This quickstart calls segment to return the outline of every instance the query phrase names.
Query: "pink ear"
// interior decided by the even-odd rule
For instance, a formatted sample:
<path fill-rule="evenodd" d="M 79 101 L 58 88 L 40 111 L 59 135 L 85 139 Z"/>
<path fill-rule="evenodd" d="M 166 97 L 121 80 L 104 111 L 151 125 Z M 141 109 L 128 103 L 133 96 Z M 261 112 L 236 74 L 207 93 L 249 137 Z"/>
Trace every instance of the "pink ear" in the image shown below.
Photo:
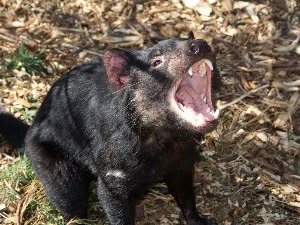
<path fill-rule="evenodd" d="M 113 85 L 114 87 L 118 88 L 122 88 L 126 86 L 128 82 L 129 78 L 128 63 L 129 60 L 127 56 L 125 51 L 120 49 L 113 49 L 106 51 L 103 57 L 103 60 L 107 75 L 109 83 Z"/>

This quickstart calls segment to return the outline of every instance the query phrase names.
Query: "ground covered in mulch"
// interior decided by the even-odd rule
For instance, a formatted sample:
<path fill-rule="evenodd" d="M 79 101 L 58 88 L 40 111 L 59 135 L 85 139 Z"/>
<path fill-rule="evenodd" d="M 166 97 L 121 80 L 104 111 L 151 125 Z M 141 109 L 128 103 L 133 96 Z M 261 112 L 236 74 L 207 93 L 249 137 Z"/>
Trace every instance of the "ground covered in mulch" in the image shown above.
<path fill-rule="evenodd" d="M 221 111 L 219 127 L 203 140 L 204 149 L 201 155 L 202 161 L 196 164 L 195 182 L 197 197 L 197 206 L 202 213 L 216 220 L 220 224 L 283 224 L 300 224 L 300 104 L 299 96 L 300 76 L 300 6 L 297 0 L 238 1 L 224 0 L 178 0 L 164 1 L 152 0 L 128 1 L 88 0 L 64 1 L 0 0 L 0 107 L 30 123 L 47 91 L 55 80 L 76 64 L 101 56 L 106 48 L 112 46 L 133 49 L 146 48 L 166 38 L 187 36 L 188 31 L 193 30 L 197 37 L 206 39 L 213 45 L 218 55 L 218 63 L 223 79 L 223 87 L 218 97 L 218 106 Z M 22 156 L 10 147 L 5 140 L 0 139 L 0 224 L 63 224 L 61 216 L 46 200 L 44 191 L 39 182 L 35 179 L 26 156 Z M 162 183 L 151 189 L 137 207 L 137 224 L 184 224 L 183 219 L 179 209 Z M 104 224 L 106 221 L 95 196 L 91 196 L 91 220 L 88 224 Z"/>

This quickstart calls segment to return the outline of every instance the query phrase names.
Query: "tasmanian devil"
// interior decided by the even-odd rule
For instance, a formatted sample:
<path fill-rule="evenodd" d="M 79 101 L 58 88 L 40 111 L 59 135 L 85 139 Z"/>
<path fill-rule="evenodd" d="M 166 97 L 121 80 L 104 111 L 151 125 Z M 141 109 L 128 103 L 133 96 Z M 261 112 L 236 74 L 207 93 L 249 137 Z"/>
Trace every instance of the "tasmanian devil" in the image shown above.
<path fill-rule="evenodd" d="M 215 62 L 214 54 L 205 40 L 195 38 L 191 31 L 188 38 L 167 39 L 149 48 L 138 51 L 130 51 L 118 49 L 107 50 L 102 58 L 81 64 L 64 75 L 53 85 L 39 109 L 31 127 L 22 123 L 9 114 L 0 113 L 0 132 L 17 147 L 24 143 L 25 151 L 31 160 L 34 171 L 44 186 L 49 199 L 62 213 L 66 220 L 87 217 L 87 207 L 88 191 L 91 180 L 96 177 L 100 203 L 111 225 L 131 225 L 135 223 L 135 210 L 136 200 L 144 193 L 145 189 L 160 179 L 164 179 L 170 192 L 175 198 L 182 210 L 188 225 L 216 224 L 197 214 L 193 185 L 194 164 L 198 156 L 197 142 L 204 133 L 212 131 L 216 127 L 218 119 L 218 110 L 214 109 L 212 101 L 213 88 L 219 77 Z"/>

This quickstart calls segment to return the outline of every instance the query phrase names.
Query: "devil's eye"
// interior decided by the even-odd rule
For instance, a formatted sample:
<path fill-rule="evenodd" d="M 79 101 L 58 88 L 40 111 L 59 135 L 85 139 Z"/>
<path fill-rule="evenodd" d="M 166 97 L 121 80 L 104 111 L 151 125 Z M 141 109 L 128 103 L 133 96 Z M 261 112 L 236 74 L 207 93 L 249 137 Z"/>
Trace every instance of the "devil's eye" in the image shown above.
<path fill-rule="evenodd" d="M 155 67 L 159 66 L 162 62 L 162 60 L 156 60 L 152 62 L 152 66 Z"/>

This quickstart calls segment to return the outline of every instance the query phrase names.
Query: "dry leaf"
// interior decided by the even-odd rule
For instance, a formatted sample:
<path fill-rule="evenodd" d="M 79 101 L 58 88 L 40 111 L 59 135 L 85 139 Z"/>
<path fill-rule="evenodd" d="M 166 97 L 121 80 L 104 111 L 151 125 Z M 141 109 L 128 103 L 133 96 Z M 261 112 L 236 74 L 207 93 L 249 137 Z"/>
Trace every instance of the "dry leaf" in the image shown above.
<path fill-rule="evenodd" d="M 293 193 L 298 191 L 296 188 L 288 184 L 287 184 L 283 186 L 282 187 L 282 194 L 293 194 Z"/>
<path fill-rule="evenodd" d="M 289 118 L 289 113 L 284 111 L 280 113 L 276 119 L 273 124 L 274 127 L 280 127 L 282 128 L 286 126 L 286 124 L 290 117 Z"/>
<path fill-rule="evenodd" d="M 214 158 L 208 157 L 205 162 L 197 163 L 197 182 L 204 181 L 204 192 L 213 193 L 216 197 L 202 195 L 202 190 L 197 186 L 197 207 L 207 209 L 205 213 L 225 224 L 298 224 L 300 196 L 289 187 L 285 187 L 283 183 L 278 184 L 281 178 L 274 171 L 283 167 L 283 181 L 300 188 L 300 177 L 295 169 L 298 165 L 295 155 L 300 154 L 300 130 L 295 127 L 299 125 L 299 97 L 300 82 L 299 71 L 300 41 L 296 38 L 300 35 L 298 15 L 295 13 L 297 0 L 254 1 L 212 0 L 182 0 L 138 2 L 134 1 L 90 1 L 61 1 L 57 4 L 50 1 L 17 1 L 2 0 L 3 7 L 0 7 L 0 53 L 2 57 L 0 83 L 0 105 L 18 117 L 26 115 L 27 98 L 36 100 L 38 106 L 53 82 L 70 68 L 74 67 L 77 63 L 85 61 L 97 52 L 101 55 L 107 47 L 123 46 L 132 49 L 146 48 L 165 38 L 186 37 L 189 29 L 206 35 L 195 37 L 207 40 L 209 35 L 213 41 L 208 44 L 217 45 L 219 69 L 223 77 L 233 81 L 222 86 L 219 101 L 223 104 L 228 103 L 221 114 L 218 128 L 206 136 L 202 144 L 206 155 L 214 154 Z M 24 69 L 6 72 L 5 67 L 6 61 L 22 41 L 37 53 L 41 50 L 46 59 L 45 66 L 51 65 L 49 72 L 50 76 L 42 77 L 41 73 L 36 73 L 36 77 L 26 73 Z M 166 224 L 177 224 L 184 223 L 182 217 L 178 220 L 179 209 L 171 198 L 166 202 L 166 197 L 156 195 L 147 197 L 148 201 L 145 205 L 146 222 L 142 205 L 137 215 L 143 224 L 161 224 L 163 219 Z M 15 223 L 15 210 L 10 210 L 8 204 L 16 208 L 19 201 L 8 203 L 4 202 L 7 208 L 1 211 L 5 214 L 2 223 Z M 47 223 L 39 211 L 27 211 L 26 220 L 33 224 L 43 224 Z M 162 212 L 157 213 L 152 204 L 158 200 L 164 203 L 163 210 L 169 211 L 167 215 Z M 263 169 L 257 165 L 253 170 L 253 153 L 257 153 L 265 167 Z M 231 198 L 232 202 L 220 210 L 219 203 Z M 1 166 L 6 167 L 6 156 L 0 153 Z M 251 92 L 251 90 L 272 83 L 258 92 Z M 27 190 L 26 186 L 12 182 L 13 186 Z M 258 216 L 258 212 L 263 206 L 265 210 Z M 219 158 L 225 159 L 220 163 L 214 160 Z M 24 100 L 23 104 L 18 102 L 18 98 Z M 270 195 L 269 190 L 278 190 Z M 93 222 L 99 224 L 104 223 L 101 217 L 101 222 Z M 274 126 L 280 127 L 278 133 Z M 61 221 L 62 217 L 54 215 Z M 235 174 L 237 178 L 238 184 L 234 179 Z M 262 124 L 259 121 L 269 121 Z M 0 145 L 0 152 L 4 151 Z M 11 161 L 15 157 L 9 156 Z M 65 13 L 69 16 L 59 15 Z M 75 16 L 79 21 L 74 21 Z"/>
<path fill-rule="evenodd" d="M 295 52 L 299 55 L 300 55 L 300 45 L 296 47 Z"/>
<path fill-rule="evenodd" d="M 30 108 L 31 107 L 30 103 L 26 100 L 24 99 L 18 98 L 16 102 L 17 102 L 23 106 L 27 108 Z"/>
<path fill-rule="evenodd" d="M 289 205 L 299 208 L 300 208 L 300 202 L 289 202 Z"/>
<path fill-rule="evenodd" d="M 250 16 L 254 23 L 259 23 L 260 21 L 260 20 L 255 11 L 254 12 L 254 7 L 250 6 L 248 6 L 247 5 L 246 10 Z"/>
<path fill-rule="evenodd" d="M 203 1 L 199 0 L 183 0 L 184 5 L 189 8 L 194 8 L 201 4 Z"/>
<path fill-rule="evenodd" d="M 93 38 L 95 39 L 103 42 L 108 44 L 112 44 L 120 46 L 130 46 L 136 44 L 140 44 L 143 40 L 141 36 L 126 36 L 122 37 L 112 36 L 102 36 L 104 37 Z"/>
<path fill-rule="evenodd" d="M 246 112 L 246 114 L 252 114 L 253 113 L 258 116 L 262 114 L 262 111 L 256 107 L 252 105 L 250 106 L 249 106 Z"/>
<path fill-rule="evenodd" d="M 284 150 L 289 151 L 295 155 L 298 155 L 300 152 L 300 144 L 292 140 L 286 139 L 281 139 L 279 142 L 279 143 L 282 147 Z"/>
<path fill-rule="evenodd" d="M 231 137 L 234 139 L 235 139 L 241 136 L 241 135 L 245 133 L 245 130 L 244 129 L 240 129 Z"/>
<path fill-rule="evenodd" d="M 249 134 L 244 138 L 244 141 L 243 139 L 242 144 L 244 144 L 248 142 L 253 139 L 256 135 L 256 133 L 254 132 Z"/>
<path fill-rule="evenodd" d="M 248 7 L 251 3 L 250 2 L 242 1 L 236 1 L 235 3 L 234 1 L 233 9 L 242 9 Z"/>
<path fill-rule="evenodd" d="M 292 112 L 300 105 L 299 98 L 300 100 L 300 96 L 298 92 L 296 92 L 290 97 L 289 102 L 289 112 Z"/>
<path fill-rule="evenodd" d="M 20 21 L 13 21 L 12 24 L 13 27 L 18 27 L 16 28 L 23 27 L 25 26 L 25 23 Z"/>
<path fill-rule="evenodd" d="M 209 4 L 205 1 L 199 0 L 183 0 L 184 5 L 189 8 L 194 9 L 201 15 L 206 16 L 210 16 L 212 9 Z"/>
<path fill-rule="evenodd" d="M 283 82 L 283 85 L 289 86 L 300 86 L 300 80 L 295 80 L 297 81 Z M 281 86 L 283 87 L 285 86 Z"/>
<path fill-rule="evenodd" d="M 4 204 L 0 204 L 0 211 L 4 210 L 5 208 L 6 210 L 6 205 Z"/>
<path fill-rule="evenodd" d="M 272 144 L 276 146 L 277 146 L 280 140 L 281 139 L 277 136 L 270 136 L 269 139 Z"/>
<path fill-rule="evenodd" d="M 233 8 L 231 0 L 223 0 L 222 2 L 221 0 L 222 9 L 225 11 L 232 11 Z"/>
<path fill-rule="evenodd" d="M 262 217 L 262 218 L 264 221 L 264 223 L 260 225 L 273 225 L 275 224 L 271 222 L 271 219 L 273 216 L 274 215 L 269 212 L 264 208 L 263 207 L 260 211 L 258 216 Z"/>
<path fill-rule="evenodd" d="M 213 156 L 216 152 L 215 151 L 211 151 L 207 150 L 208 151 L 202 151 L 201 154 L 203 156 L 209 157 Z"/>
<path fill-rule="evenodd" d="M 291 51 L 297 46 L 300 39 L 300 34 L 290 45 L 286 46 L 281 46 L 273 49 L 276 51 L 281 52 L 287 52 Z"/>
<path fill-rule="evenodd" d="M 268 135 L 266 133 L 262 132 L 259 133 L 258 134 L 257 132 L 256 137 L 260 139 L 261 141 L 266 142 L 268 141 Z"/>

